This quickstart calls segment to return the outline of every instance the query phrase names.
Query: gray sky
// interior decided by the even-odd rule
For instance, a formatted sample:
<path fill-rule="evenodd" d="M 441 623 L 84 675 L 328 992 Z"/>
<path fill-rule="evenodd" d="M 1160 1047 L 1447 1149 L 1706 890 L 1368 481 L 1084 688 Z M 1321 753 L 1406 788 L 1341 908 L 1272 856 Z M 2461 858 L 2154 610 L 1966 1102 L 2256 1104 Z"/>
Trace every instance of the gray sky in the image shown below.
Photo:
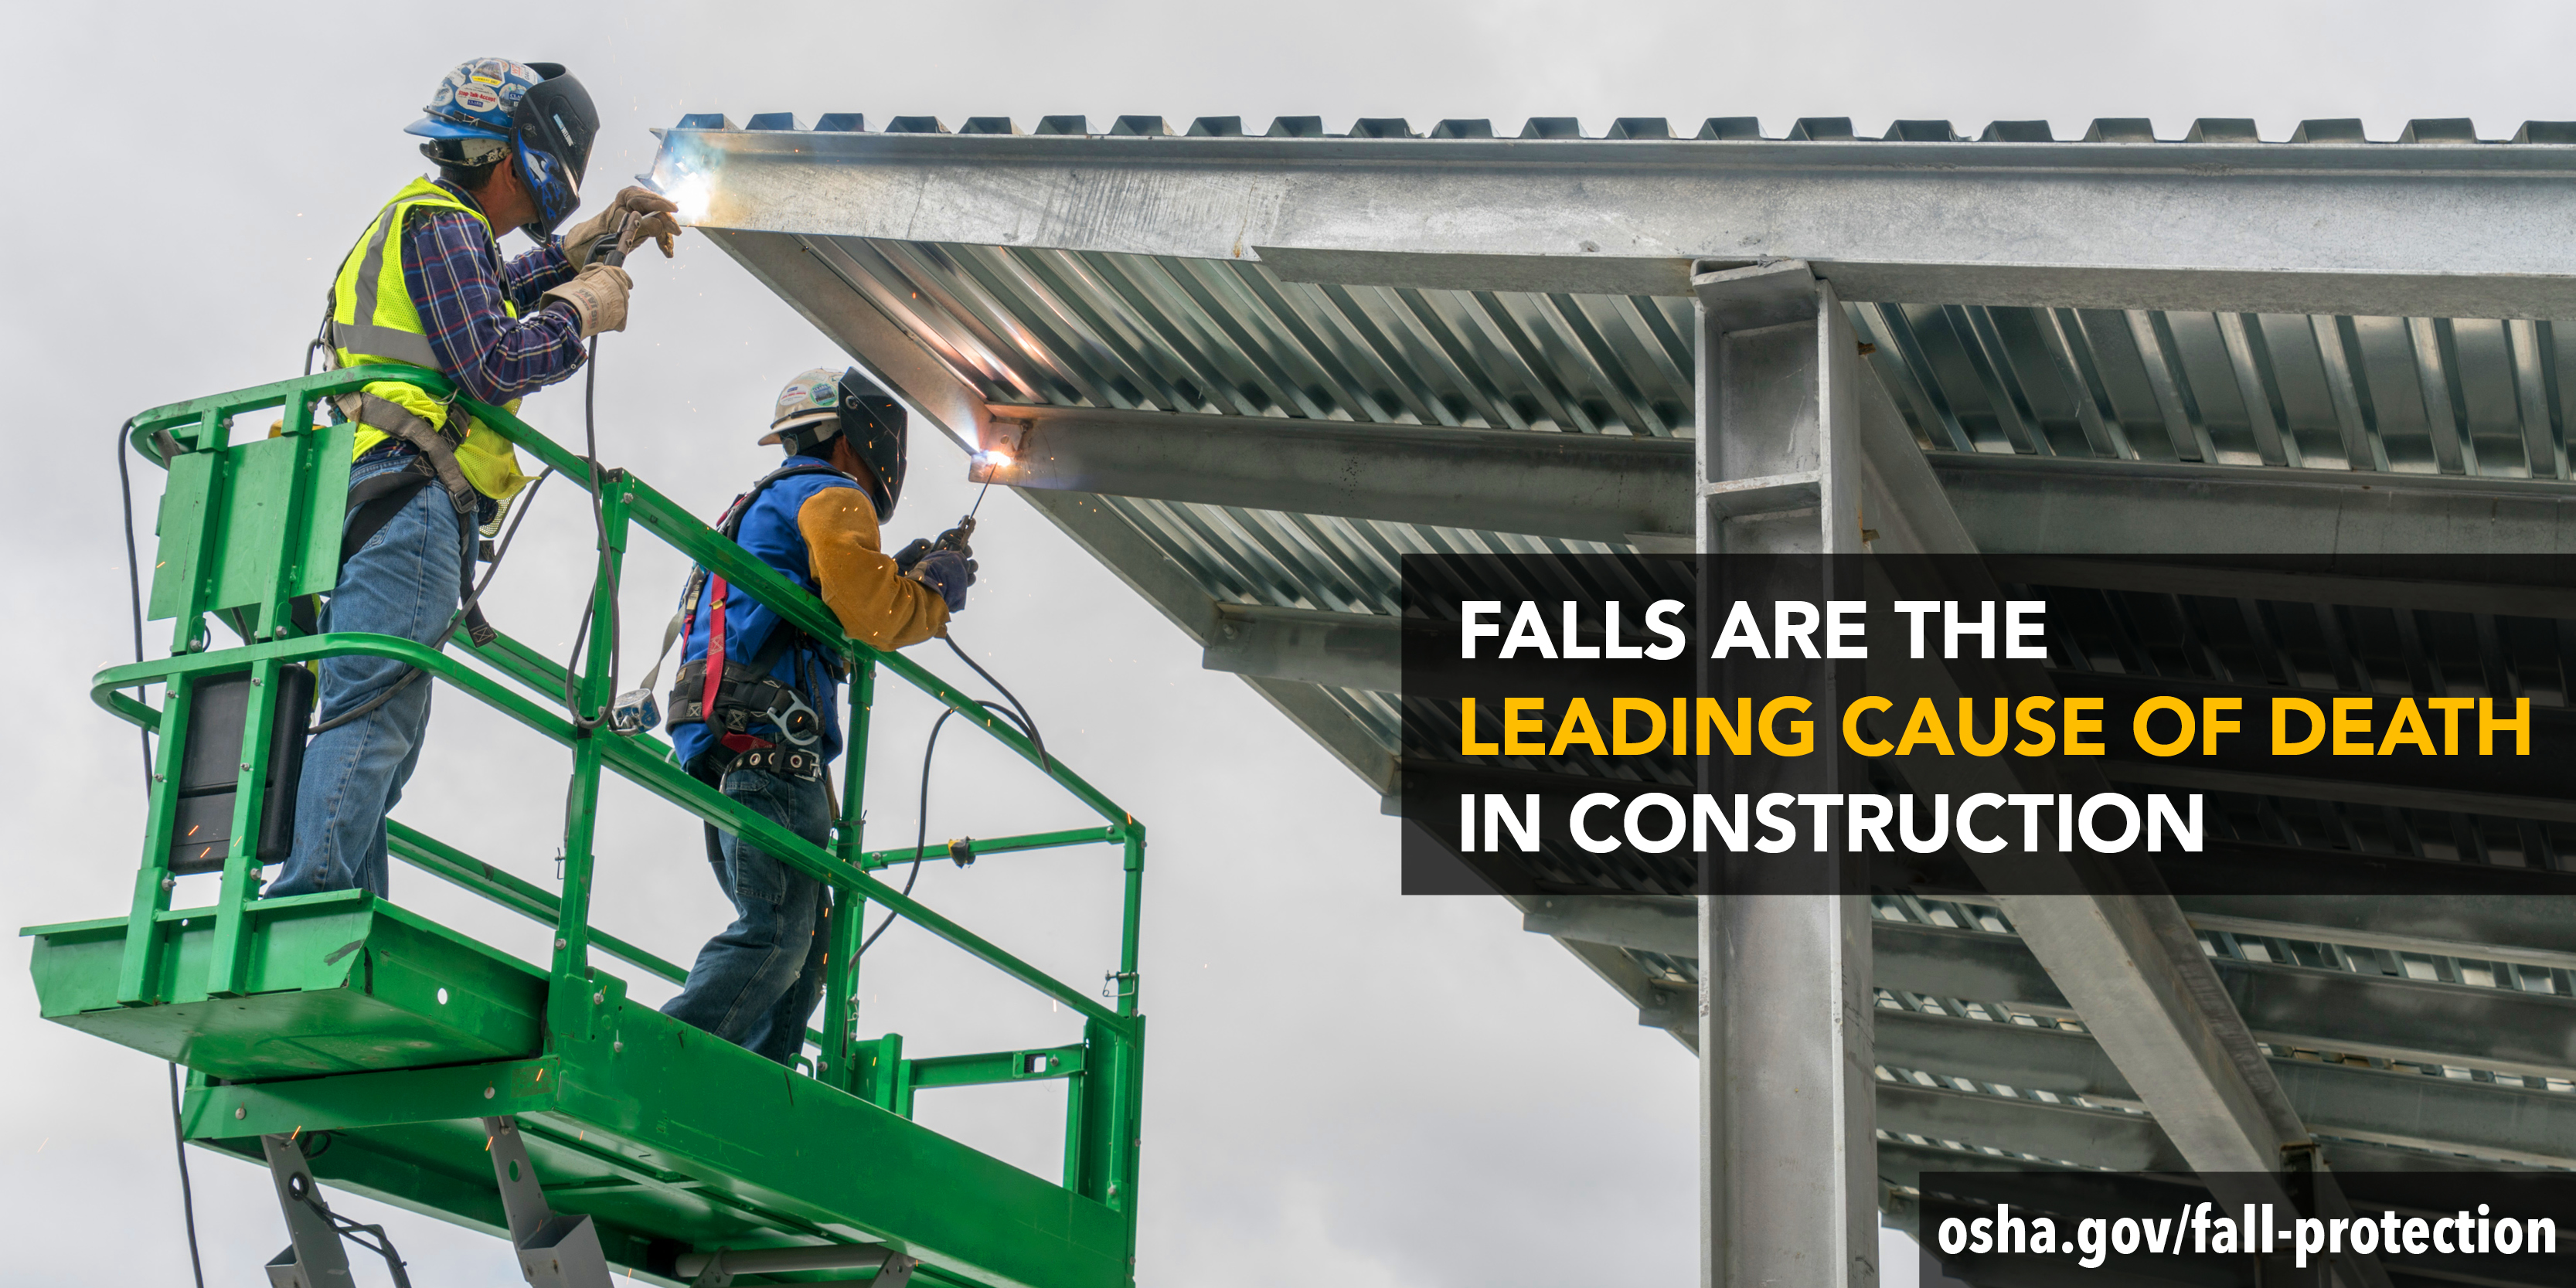
<path fill-rule="evenodd" d="M 8 926 L 115 915 L 125 905 L 139 835 L 134 735 L 86 701 L 86 676 L 129 653 L 111 431 L 135 409 L 293 374 L 335 261 L 382 200 L 422 167 L 401 130 L 448 65 L 481 54 L 570 63 L 604 113 L 594 191 L 645 167 L 656 127 L 687 111 L 974 115 L 1280 115 L 1448 117 L 1578 115 L 1595 134 L 1615 115 L 1759 115 L 1776 135 L 1797 115 L 1848 115 L 1868 134 L 1894 117 L 2049 118 L 2070 138 L 2094 115 L 2149 116 L 2171 137 L 2197 116 L 2253 116 L 2273 139 L 2307 116 L 2360 116 L 2383 139 L 2411 116 L 2472 116 L 2490 138 L 2529 118 L 2568 118 L 2568 9 L 2538 4 L 1634 3 L 1585 11 L 1525 3 L 966 5 L 55 6 L 12 11 L 19 182 L 0 217 L 0 363 L 17 406 L 16 467 L 0 473 L 16 622 L 5 643 L 20 736 L 0 745 L 14 877 L 0 892 Z M 1234 678 L 1203 672 L 1179 634 L 1022 504 L 994 497 L 977 542 L 985 577 L 956 633 L 1034 708 L 1056 752 L 1153 825 L 1144 993 L 1154 1021 L 1143 1144 L 1143 1284 L 1682 1284 L 1695 1275 L 1693 1104 L 1686 1054 L 1498 902 L 1397 897 L 1394 832 L 1369 791 Z M 21 965 L 0 972 L 0 1205 L 11 1214 L 10 1280 L 64 1286 L 178 1282 L 185 1272 L 159 1063 L 40 1021 Z M 752 443 L 785 376 L 842 357 L 719 252 L 687 238 L 678 262 L 640 262 L 630 329 L 606 342 L 599 389 L 602 452 L 708 515 L 775 458 Z M 565 754 L 447 694 L 401 818 L 533 880 L 550 879 Z M 1114 952 L 1115 862 L 1103 848 L 926 871 L 925 897 L 1072 982 L 1098 977 Z M 863 1024 L 926 1054 L 1070 1040 L 1077 1026 L 928 936 L 898 927 L 872 955 Z M 683 961 L 725 917 L 691 823 L 628 790 L 603 830 L 601 923 Z M 502 629 L 561 652 L 587 575 L 588 524 L 570 489 L 540 498 L 491 605 Z M 1027 771 L 951 732 L 932 791 L 932 835 L 999 833 L 1083 821 Z M 196 1189 L 210 1285 L 255 1285 L 283 1234 L 259 1173 L 198 1152 Z M 925 1095 L 924 1122 L 1051 1175 L 1053 1089 Z M 871 845 L 909 835 L 927 699 L 888 689 L 872 764 Z M 517 1282 L 501 1243 L 404 1213 L 382 1214 L 423 1286 Z M 944 528 L 972 499 L 953 448 L 924 434 L 894 539 Z M 526 954 L 538 932 L 397 864 L 396 899 Z M 629 562 L 627 674 L 640 675 L 682 565 L 657 550 Z M 577 387 L 532 397 L 527 418 L 563 442 L 579 439 Z M 138 472 L 147 542 L 157 470 Z M 668 988 L 617 967 L 653 1002 Z"/>

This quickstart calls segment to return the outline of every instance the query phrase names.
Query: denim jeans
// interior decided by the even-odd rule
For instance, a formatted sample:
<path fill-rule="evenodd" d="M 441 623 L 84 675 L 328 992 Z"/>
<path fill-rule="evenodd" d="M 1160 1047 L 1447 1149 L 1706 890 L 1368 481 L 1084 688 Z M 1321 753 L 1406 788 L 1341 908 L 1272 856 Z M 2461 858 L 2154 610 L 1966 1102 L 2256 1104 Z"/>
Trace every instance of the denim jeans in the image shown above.
<path fill-rule="evenodd" d="M 823 995 L 829 912 L 821 882 L 740 838 L 711 831 L 708 856 L 718 882 L 738 913 L 735 921 L 703 946 L 679 995 L 661 1009 L 667 1014 L 781 1064 L 789 1064 L 804 1044 L 807 1023 Z M 827 844 L 831 817 L 824 784 L 747 769 L 725 773 L 719 786 L 724 795 L 818 845 Z"/>
<path fill-rule="evenodd" d="M 363 887 L 380 896 L 387 892 L 388 864 L 385 819 L 417 764 L 430 709 L 433 681 L 423 677 L 366 716 L 315 736 L 306 749 L 299 788 L 294 847 L 278 879 L 264 891 L 266 898 Z M 424 487 L 345 563 L 319 622 L 324 632 L 373 632 L 429 643 L 445 628 L 458 606 L 461 544 L 457 515 L 447 494 L 434 483 Z M 374 699 L 409 671 L 408 665 L 385 657 L 354 655 L 326 659 L 321 663 L 319 724 Z M 352 483 L 409 466 L 410 456 L 362 462 L 352 470 Z"/>

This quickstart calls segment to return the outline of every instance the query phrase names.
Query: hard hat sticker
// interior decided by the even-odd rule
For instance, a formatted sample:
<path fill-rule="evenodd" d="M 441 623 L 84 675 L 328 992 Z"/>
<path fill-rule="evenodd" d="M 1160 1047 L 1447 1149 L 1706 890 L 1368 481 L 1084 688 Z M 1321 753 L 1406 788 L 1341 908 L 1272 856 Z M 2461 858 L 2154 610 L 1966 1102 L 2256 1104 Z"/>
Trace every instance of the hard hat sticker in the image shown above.
<path fill-rule="evenodd" d="M 499 105 L 498 95 L 492 90 L 478 83 L 470 83 L 456 89 L 453 95 L 457 104 L 471 112 L 489 112 L 497 109 Z"/>

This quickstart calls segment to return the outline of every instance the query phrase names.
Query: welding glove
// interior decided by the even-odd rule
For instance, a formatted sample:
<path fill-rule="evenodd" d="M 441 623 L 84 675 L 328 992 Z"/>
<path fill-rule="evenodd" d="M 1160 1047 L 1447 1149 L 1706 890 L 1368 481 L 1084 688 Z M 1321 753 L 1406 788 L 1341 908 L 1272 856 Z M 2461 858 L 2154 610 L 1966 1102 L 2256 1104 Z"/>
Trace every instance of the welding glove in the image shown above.
<path fill-rule="evenodd" d="M 568 304 L 579 320 L 581 337 L 588 338 L 603 332 L 622 331 L 625 326 L 628 296 L 632 287 L 632 279 L 623 269 L 612 265 L 600 264 L 585 268 L 573 279 L 545 291 L 543 298 Z"/>
<path fill-rule="evenodd" d="M 667 259 L 673 257 L 673 240 L 683 231 L 674 214 L 677 204 L 643 187 L 630 185 L 619 192 L 602 212 L 578 224 L 563 236 L 563 251 L 575 268 L 585 268 L 601 240 L 617 232 L 621 221 L 631 214 L 635 219 L 616 243 L 620 252 L 630 251 L 648 240 L 656 242 Z"/>
<path fill-rule="evenodd" d="M 931 540 L 918 538 L 892 556 L 901 574 L 909 575 L 917 563 L 934 548 Z"/>
<path fill-rule="evenodd" d="M 938 593 L 946 603 L 951 614 L 962 611 L 966 605 L 968 588 L 977 580 L 977 563 L 952 550 L 933 550 L 919 558 L 907 575 Z"/>

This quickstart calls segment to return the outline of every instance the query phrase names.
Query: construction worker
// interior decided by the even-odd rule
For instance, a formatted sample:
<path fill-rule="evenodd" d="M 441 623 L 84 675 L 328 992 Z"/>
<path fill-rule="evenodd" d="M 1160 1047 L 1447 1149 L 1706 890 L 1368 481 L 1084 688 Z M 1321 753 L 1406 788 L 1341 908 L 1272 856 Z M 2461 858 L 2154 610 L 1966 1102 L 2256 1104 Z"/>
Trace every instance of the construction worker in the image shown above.
<path fill-rule="evenodd" d="M 860 372 L 815 368 L 798 375 L 780 392 L 765 445 L 782 445 L 788 461 L 735 500 L 720 530 L 830 608 L 849 637 L 889 651 L 943 634 L 951 614 L 963 610 L 977 571 L 958 533 L 914 542 L 892 558 L 881 551 L 880 524 L 893 516 L 904 484 L 906 413 Z M 824 773 L 843 743 L 835 696 L 843 669 L 838 653 L 700 568 L 682 595 L 686 643 L 669 706 L 674 755 L 693 775 L 814 844 L 825 845 L 833 818 Z M 821 995 L 829 913 L 821 881 L 753 845 L 708 826 L 707 859 L 738 917 L 704 946 L 666 1013 L 784 1065 L 794 1060 Z"/>
<path fill-rule="evenodd" d="M 651 239 L 668 255 L 680 230 L 669 200 L 630 186 L 601 213 L 559 239 L 553 232 L 573 212 L 598 120 L 585 89 L 559 65 L 481 58 L 458 66 L 437 86 L 422 119 L 407 127 L 439 174 L 409 182 L 373 217 L 339 265 L 318 343 L 339 368 L 392 362 L 440 371 L 464 397 L 514 409 L 521 394 L 566 379 L 583 363 L 586 338 L 624 328 L 631 279 L 601 255 L 612 239 L 620 253 Z M 526 482 L 510 443 L 418 384 L 381 380 L 335 400 L 338 414 L 357 425 L 340 576 L 318 623 L 326 631 L 387 633 L 438 646 L 462 623 L 483 643 L 490 635 L 469 599 L 478 525 L 487 533 Z M 353 888 L 387 891 L 386 817 L 418 761 L 432 692 L 421 672 L 388 658 L 345 655 L 322 662 L 317 731 L 303 758 L 293 851 L 266 897 Z M 537 247 L 504 262 L 496 238 L 515 227 Z"/>

